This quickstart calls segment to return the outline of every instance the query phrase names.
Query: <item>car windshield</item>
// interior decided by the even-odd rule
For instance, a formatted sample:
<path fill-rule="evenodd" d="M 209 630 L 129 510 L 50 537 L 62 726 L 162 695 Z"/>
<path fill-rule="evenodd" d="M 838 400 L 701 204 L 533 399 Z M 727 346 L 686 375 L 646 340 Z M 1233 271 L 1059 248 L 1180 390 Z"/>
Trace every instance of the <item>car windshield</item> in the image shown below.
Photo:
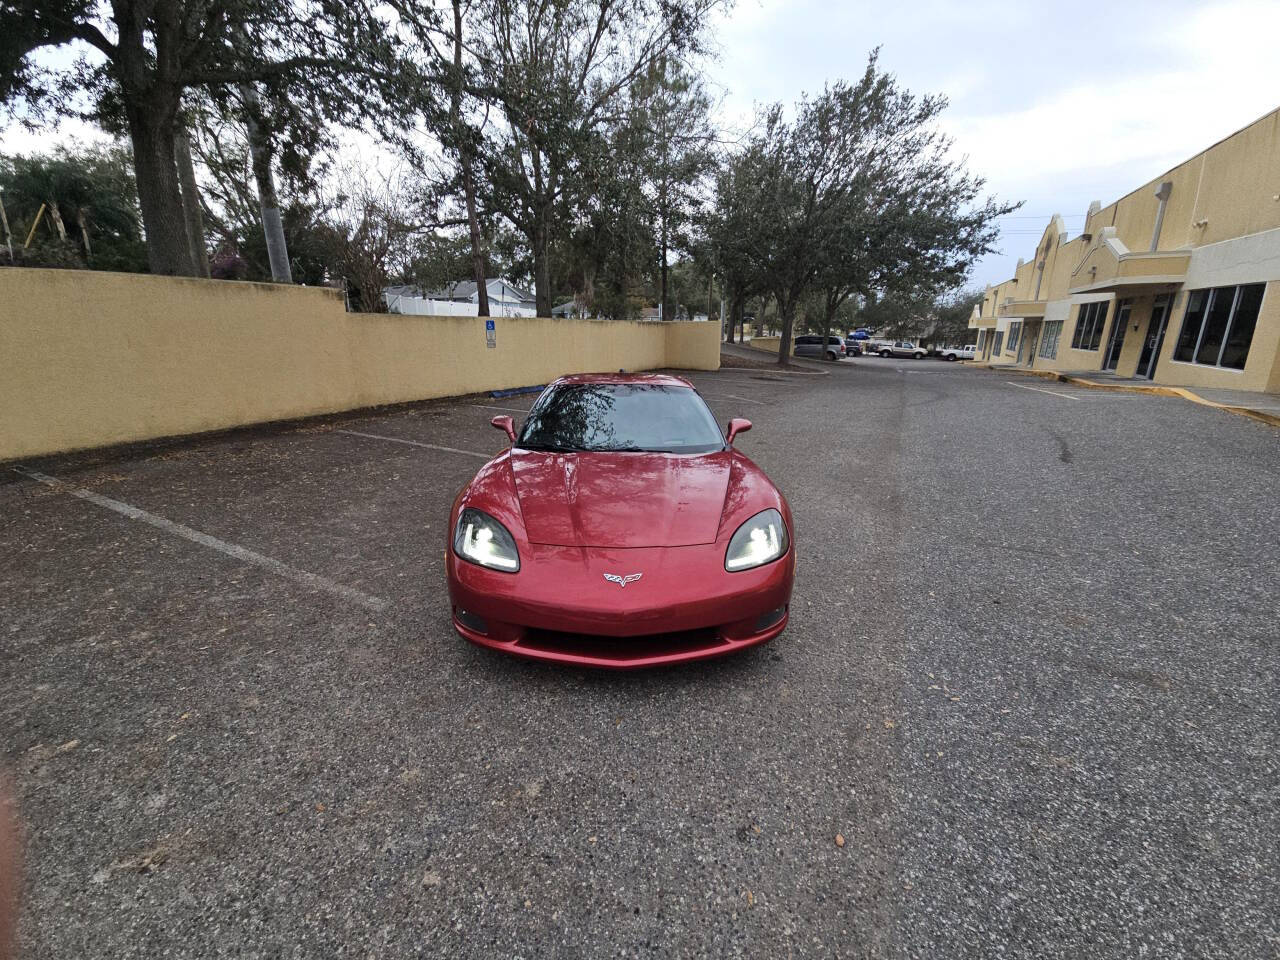
<path fill-rule="evenodd" d="M 609 383 L 557 385 L 544 393 L 533 407 L 521 431 L 516 446 L 527 450 L 561 452 L 594 451 L 700 453 L 724 449 L 724 437 L 706 404 L 691 388 L 653 384 Z"/>

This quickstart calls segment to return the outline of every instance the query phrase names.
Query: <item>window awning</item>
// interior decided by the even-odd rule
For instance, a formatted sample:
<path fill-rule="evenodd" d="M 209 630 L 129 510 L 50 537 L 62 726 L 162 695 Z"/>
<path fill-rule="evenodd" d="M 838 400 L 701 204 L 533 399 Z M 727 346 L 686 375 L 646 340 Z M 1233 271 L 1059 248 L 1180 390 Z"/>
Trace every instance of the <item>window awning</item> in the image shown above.
<path fill-rule="evenodd" d="M 1001 305 L 999 309 L 1001 316 L 1016 318 L 1039 318 L 1044 316 L 1046 301 L 1032 300 L 1034 301 L 1014 301 Z"/>
<path fill-rule="evenodd" d="M 1069 294 L 1100 293 L 1132 293 L 1168 291 L 1184 282 L 1191 253 L 1185 250 L 1146 252 L 1130 252 L 1116 237 L 1106 235 L 1104 230 L 1104 236 L 1074 271 L 1069 289 Z"/>

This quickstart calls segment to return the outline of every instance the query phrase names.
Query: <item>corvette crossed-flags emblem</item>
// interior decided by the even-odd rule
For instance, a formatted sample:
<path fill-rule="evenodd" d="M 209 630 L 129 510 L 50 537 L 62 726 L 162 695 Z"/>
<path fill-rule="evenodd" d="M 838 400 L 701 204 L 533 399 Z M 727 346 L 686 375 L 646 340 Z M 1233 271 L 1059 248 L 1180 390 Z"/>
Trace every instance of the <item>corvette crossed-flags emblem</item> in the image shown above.
<path fill-rule="evenodd" d="M 621 587 L 625 588 L 625 586 L 641 579 L 643 573 L 637 573 L 624 576 L 610 573 L 604 573 L 603 576 L 607 581 L 618 584 Z"/>

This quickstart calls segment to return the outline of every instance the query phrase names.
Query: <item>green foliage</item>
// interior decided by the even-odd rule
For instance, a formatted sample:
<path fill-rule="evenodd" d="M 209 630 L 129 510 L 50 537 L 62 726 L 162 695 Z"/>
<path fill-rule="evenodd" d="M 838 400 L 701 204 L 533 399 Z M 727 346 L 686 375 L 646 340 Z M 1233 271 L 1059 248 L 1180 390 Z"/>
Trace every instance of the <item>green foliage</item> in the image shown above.
<path fill-rule="evenodd" d="M 292 130 L 282 154 L 287 167 L 292 156 L 288 143 L 299 141 L 299 151 L 314 151 L 319 134 L 316 119 L 372 127 L 399 122 L 401 93 L 409 86 L 421 88 L 420 75 L 438 69 L 438 58 L 419 42 L 438 20 L 433 3 L 401 0 L 394 6 L 303 0 L 282 4 L 259 0 L 206 4 L 169 0 L 118 0 L 109 5 L 77 0 L 6 0 L 0 9 L 0 106 L 38 119 L 52 109 L 65 114 L 79 111 L 87 102 L 90 115 L 108 128 L 128 130 L 134 148 L 136 180 L 151 269 L 165 274 L 194 272 L 175 164 L 174 137 L 188 92 L 223 101 L 244 85 L 256 84 L 269 109 L 257 118 L 271 133 Z M 43 71 L 35 66 L 34 52 L 69 44 L 84 56 L 64 66 Z"/>
<path fill-rule="evenodd" d="M 754 276 L 779 305 L 784 343 L 778 358 L 784 363 L 798 308 L 817 291 L 823 299 L 816 326 L 828 333 L 840 307 L 854 295 L 873 296 L 888 291 L 934 290 L 960 283 L 976 258 L 989 251 L 996 237 L 995 218 L 1017 207 L 981 197 L 983 182 L 950 158 L 951 142 L 937 129 L 936 119 L 947 103 L 942 97 L 918 97 L 899 87 L 894 76 L 880 71 L 875 51 L 857 83 L 836 82 L 798 105 L 794 122 L 788 122 L 780 105 L 769 107 L 760 115 L 758 129 L 718 179 L 718 210 L 710 231 L 724 246 L 717 249 L 720 260 L 744 277 Z"/>
<path fill-rule="evenodd" d="M 18 253 L 25 265 L 71 267 L 138 272 L 146 270 L 145 248 L 142 240 L 137 199 L 133 184 L 131 159 L 126 149 L 115 147 L 75 151 L 63 150 L 52 155 L 0 156 L 0 188 Z M 45 209 L 32 237 L 31 246 L 24 251 L 20 249 L 43 205 Z"/>
<path fill-rule="evenodd" d="M 483 27 L 474 39 L 474 76 L 471 87 L 479 103 L 492 108 L 491 123 L 477 133 L 484 141 L 476 156 L 486 209 L 501 216 L 523 234 L 530 250 L 539 313 L 550 311 L 553 296 L 551 254 L 554 243 L 567 240 L 575 222 L 591 213 L 592 188 L 608 170 L 601 170 L 602 139 L 614 113 L 629 92 L 663 56 L 695 53 L 701 48 L 702 19 L 714 0 L 480 0 L 472 19 Z"/>

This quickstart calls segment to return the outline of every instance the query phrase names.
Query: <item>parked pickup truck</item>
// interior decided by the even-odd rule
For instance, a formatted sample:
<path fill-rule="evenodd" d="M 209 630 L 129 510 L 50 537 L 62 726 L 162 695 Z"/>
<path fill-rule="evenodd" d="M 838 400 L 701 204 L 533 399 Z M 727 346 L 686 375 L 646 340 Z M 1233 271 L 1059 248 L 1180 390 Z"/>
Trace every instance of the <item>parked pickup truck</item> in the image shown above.
<path fill-rule="evenodd" d="M 927 356 L 927 351 L 923 348 L 910 341 L 897 341 L 882 344 L 878 350 L 880 357 L 897 357 L 921 359 Z"/>
<path fill-rule="evenodd" d="M 937 356 L 947 361 L 968 360 L 974 359 L 976 349 L 975 345 L 968 345 L 961 347 L 946 347 L 942 348 L 937 351 Z"/>

